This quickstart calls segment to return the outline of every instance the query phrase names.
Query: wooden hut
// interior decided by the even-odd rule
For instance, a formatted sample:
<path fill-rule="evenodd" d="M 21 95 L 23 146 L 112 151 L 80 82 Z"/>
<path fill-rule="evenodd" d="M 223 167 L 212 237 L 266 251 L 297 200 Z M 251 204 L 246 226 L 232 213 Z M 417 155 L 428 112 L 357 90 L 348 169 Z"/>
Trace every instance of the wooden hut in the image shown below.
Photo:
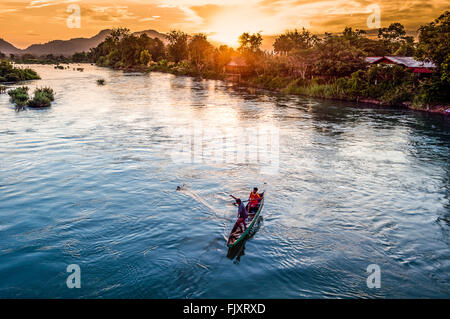
<path fill-rule="evenodd" d="M 226 76 L 227 80 L 240 82 L 241 78 L 241 75 L 247 72 L 248 66 L 243 57 L 233 57 L 229 63 L 224 67 L 224 72 Z"/>
<path fill-rule="evenodd" d="M 380 57 L 367 57 L 366 60 L 369 64 L 395 64 L 400 65 L 407 68 L 413 72 L 419 75 L 424 74 L 428 74 L 432 73 L 435 67 L 434 63 L 430 62 L 424 62 L 415 60 L 413 57 L 391 56 L 382 56 Z"/>

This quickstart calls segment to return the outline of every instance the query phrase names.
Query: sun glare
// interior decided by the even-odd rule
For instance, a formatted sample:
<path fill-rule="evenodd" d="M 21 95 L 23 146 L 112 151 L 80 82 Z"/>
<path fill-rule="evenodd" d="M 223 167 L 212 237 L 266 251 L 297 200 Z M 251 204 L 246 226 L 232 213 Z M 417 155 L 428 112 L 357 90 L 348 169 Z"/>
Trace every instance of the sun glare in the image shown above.
<path fill-rule="evenodd" d="M 229 30 L 225 30 L 221 31 L 216 32 L 218 33 L 213 34 L 208 38 L 210 38 L 215 41 L 225 44 L 232 47 L 237 47 L 238 45 L 238 40 L 240 33 L 238 32 L 233 32 Z"/>
<path fill-rule="evenodd" d="M 248 32 L 252 33 L 264 31 L 261 25 L 262 17 L 259 17 L 254 13 L 250 15 L 245 14 L 245 9 L 240 12 L 224 12 L 214 18 L 210 24 L 206 28 L 210 33 L 210 39 L 226 44 L 233 47 L 238 47 L 238 37 L 244 32 Z"/>

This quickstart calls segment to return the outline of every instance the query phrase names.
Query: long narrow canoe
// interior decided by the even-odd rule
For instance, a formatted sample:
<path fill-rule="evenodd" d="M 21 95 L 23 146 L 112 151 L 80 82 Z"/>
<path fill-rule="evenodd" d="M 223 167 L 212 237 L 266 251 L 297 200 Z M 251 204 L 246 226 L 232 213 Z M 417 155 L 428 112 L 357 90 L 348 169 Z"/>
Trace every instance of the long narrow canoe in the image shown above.
<path fill-rule="evenodd" d="M 235 246 L 240 242 L 247 236 L 254 226 L 259 217 L 263 207 L 264 203 L 264 192 L 259 195 L 262 197 L 257 211 L 255 214 L 250 214 L 246 221 L 247 229 L 243 232 L 240 231 L 238 226 L 236 222 L 231 231 L 227 242 L 227 247 L 231 248 Z M 245 208 L 248 209 L 248 207 Z"/>

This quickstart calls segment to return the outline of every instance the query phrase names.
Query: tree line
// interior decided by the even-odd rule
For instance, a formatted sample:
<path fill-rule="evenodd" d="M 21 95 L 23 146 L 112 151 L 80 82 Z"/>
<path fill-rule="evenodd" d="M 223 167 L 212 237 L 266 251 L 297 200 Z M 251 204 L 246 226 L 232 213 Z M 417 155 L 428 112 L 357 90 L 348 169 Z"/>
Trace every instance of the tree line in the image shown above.
<path fill-rule="evenodd" d="M 378 29 L 375 37 L 369 37 L 366 31 L 347 27 L 339 34 L 326 33 L 320 36 L 313 34 L 304 28 L 300 30 L 289 30 L 277 36 L 274 42 L 272 51 L 265 51 L 261 49 L 263 39 L 260 33 L 242 33 L 238 40 L 239 46 L 235 49 L 226 45 L 216 47 L 208 41 L 207 36 L 203 33 L 191 35 L 179 30 L 169 31 L 164 41 L 158 38 L 150 38 L 145 33 L 137 37 L 125 28 L 117 28 L 99 45 L 88 52 L 77 52 L 70 58 L 74 62 L 90 62 L 101 66 L 119 69 L 138 69 L 150 71 L 158 71 L 220 79 L 226 76 L 226 66 L 232 59 L 237 57 L 244 61 L 247 66 L 240 71 L 242 81 L 248 84 L 293 93 L 324 97 L 344 98 L 348 99 L 371 98 L 390 104 L 412 102 L 420 108 L 433 103 L 449 103 L 450 61 L 450 14 L 447 10 L 435 20 L 419 28 L 417 42 L 412 36 L 408 36 L 404 26 L 399 23 L 393 23 L 386 27 Z M 414 77 L 408 70 L 399 66 L 385 67 L 378 65 L 369 66 L 364 59 L 368 56 L 412 56 L 421 61 L 433 62 L 437 67 L 431 76 L 423 78 Z"/>
<path fill-rule="evenodd" d="M 413 37 L 408 35 L 403 24 L 393 23 L 386 27 L 378 29 L 375 37 L 369 37 L 365 31 L 347 27 L 339 34 L 326 33 L 321 36 L 315 35 L 305 29 L 297 30 L 289 30 L 277 36 L 273 44 L 273 51 L 268 52 L 261 49 L 263 39 L 260 33 L 243 33 L 239 38 L 239 47 L 235 49 L 226 45 L 216 47 L 209 42 L 205 34 L 190 35 L 182 31 L 174 30 L 168 33 L 165 43 L 157 38 L 150 38 L 145 34 L 133 36 L 128 29 L 122 28 L 115 29 L 104 41 L 88 52 L 77 53 L 73 57 L 73 61 L 84 62 L 89 61 L 98 65 L 120 69 L 138 68 L 213 78 L 223 78 L 226 73 L 225 67 L 235 56 L 245 61 L 246 67 L 240 71 L 243 83 L 288 92 L 322 97 L 343 98 L 353 100 L 361 98 L 372 98 L 387 104 L 398 104 L 404 102 L 412 102 L 419 108 L 434 103 L 448 102 L 450 74 L 449 66 L 450 60 L 450 13 L 446 11 L 434 21 L 419 28 L 417 42 Z M 365 60 L 366 56 L 412 56 L 421 61 L 435 62 L 436 67 L 435 72 L 429 77 L 419 78 L 403 67 L 397 66 L 387 68 L 379 65 L 368 66 Z"/>

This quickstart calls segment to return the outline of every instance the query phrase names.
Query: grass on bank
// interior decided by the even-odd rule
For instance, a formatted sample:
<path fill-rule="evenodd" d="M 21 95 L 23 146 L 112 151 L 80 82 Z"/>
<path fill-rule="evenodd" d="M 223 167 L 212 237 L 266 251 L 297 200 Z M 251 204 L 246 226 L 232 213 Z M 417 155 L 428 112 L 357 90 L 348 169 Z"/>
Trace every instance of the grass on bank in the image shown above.
<path fill-rule="evenodd" d="M 266 75 L 244 79 L 244 83 L 254 86 L 266 89 L 276 90 L 288 94 L 295 94 L 313 97 L 354 101 L 363 100 L 369 100 L 380 104 L 392 106 L 399 106 L 405 103 L 411 103 L 414 108 L 419 109 L 423 109 L 434 103 L 444 103 L 449 100 L 449 90 L 445 88 L 443 83 L 434 75 L 420 78 L 401 66 L 390 66 L 374 65 L 369 68 L 352 73 L 350 77 L 343 77 L 335 79 L 323 79 L 319 78 L 307 79 Z"/>

